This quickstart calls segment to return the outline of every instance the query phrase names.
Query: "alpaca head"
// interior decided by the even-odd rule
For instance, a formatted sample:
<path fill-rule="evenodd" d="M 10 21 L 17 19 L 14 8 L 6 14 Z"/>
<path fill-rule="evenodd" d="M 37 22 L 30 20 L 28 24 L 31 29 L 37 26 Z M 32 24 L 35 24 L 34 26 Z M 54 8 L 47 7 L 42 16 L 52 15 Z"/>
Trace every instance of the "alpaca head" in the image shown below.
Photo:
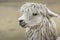
<path fill-rule="evenodd" d="M 20 9 L 20 12 L 24 14 L 22 16 L 18 18 L 19 22 L 19 24 L 23 27 L 27 27 L 27 25 L 30 26 L 38 25 L 43 19 L 44 18 L 50 18 L 55 17 L 59 17 L 59 15 L 54 13 L 55 12 L 50 11 L 46 6 L 47 5 L 36 3 L 26 3 L 23 5 L 22 6 Z"/>

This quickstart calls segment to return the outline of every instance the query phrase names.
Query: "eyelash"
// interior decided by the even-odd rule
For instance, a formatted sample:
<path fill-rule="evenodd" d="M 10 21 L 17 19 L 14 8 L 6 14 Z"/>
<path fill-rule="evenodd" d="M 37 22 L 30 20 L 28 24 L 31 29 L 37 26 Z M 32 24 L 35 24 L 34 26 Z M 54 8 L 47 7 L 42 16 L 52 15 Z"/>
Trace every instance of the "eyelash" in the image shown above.
<path fill-rule="evenodd" d="M 33 13 L 33 16 L 39 15 L 37 13 Z"/>

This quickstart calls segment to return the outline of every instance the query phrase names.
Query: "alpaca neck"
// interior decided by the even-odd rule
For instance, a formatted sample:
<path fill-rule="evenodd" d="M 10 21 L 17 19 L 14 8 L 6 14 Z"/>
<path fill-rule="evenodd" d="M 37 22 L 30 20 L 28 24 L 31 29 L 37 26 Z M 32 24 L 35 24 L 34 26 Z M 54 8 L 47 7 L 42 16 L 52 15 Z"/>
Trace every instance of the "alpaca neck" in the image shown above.
<path fill-rule="evenodd" d="M 54 26 L 51 26 L 52 21 L 51 23 L 50 20 L 46 19 L 43 19 L 40 24 L 35 26 L 32 28 L 33 27 L 29 28 L 29 29 L 26 33 L 26 40 L 56 40 L 56 33 L 54 28 L 52 27 Z"/>

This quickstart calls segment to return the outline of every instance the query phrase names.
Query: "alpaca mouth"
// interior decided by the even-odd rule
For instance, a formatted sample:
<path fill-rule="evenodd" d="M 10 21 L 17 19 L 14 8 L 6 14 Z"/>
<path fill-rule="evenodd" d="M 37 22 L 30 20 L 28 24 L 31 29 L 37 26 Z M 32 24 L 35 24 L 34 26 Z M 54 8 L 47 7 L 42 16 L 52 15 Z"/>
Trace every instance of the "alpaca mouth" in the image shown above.
<path fill-rule="evenodd" d="M 20 23 L 19 21 L 19 25 L 22 27 L 25 27 L 26 25 L 26 23 L 24 22 Z"/>

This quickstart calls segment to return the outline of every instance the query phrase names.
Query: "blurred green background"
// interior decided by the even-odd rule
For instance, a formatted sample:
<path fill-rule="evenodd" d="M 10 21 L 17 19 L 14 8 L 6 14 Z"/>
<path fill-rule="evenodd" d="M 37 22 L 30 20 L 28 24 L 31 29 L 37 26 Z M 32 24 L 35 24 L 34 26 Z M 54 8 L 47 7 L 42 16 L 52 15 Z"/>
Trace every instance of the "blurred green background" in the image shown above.
<path fill-rule="evenodd" d="M 23 14 L 19 12 L 21 11 L 19 10 L 22 4 L 24 4 L 26 2 L 34 2 L 46 4 L 48 8 L 57 13 L 60 15 L 60 0 L 0 0 L 0 40 L 25 40 L 25 29 L 20 27 L 18 23 L 18 18 Z M 57 27 L 58 35 L 60 35 L 60 18 L 55 18 L 57 19 L 54 18 L 55 23 L 56 21 Z"/>

